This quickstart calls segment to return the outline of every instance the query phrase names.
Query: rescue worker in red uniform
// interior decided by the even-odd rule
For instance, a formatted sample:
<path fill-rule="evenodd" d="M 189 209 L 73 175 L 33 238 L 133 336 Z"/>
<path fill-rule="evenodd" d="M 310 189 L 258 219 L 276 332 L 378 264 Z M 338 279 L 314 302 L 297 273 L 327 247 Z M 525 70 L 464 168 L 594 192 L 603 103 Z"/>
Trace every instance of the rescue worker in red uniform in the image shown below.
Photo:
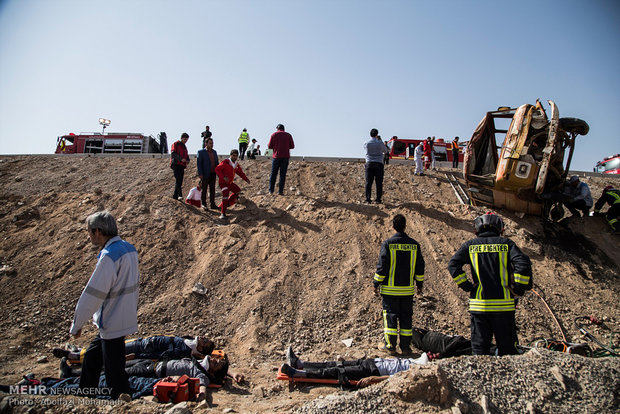
<path fill-rule="evenodd" d="M 426 170 L 431 166 L 432 154 L 432 144 L 431 137 L 427 137 L 426 141 L 424 141 L 423 145 L 425 160 L 424 169 Z"/>
<path fill-rule="evenodd" d="M 220 218 L 226 218 L 226 211 L 228 207 L 234 205 L 241 190 L 233 181 L 236 174 L 248 183 L 250 183 L 250 181 L 244 173 L 237 161 L 239 154 L 238 150 L 234 149 L 230 151 L 230 158 L 224 160 L 214 169 L 218 177 L 218 184 L 222 192 L 222 201 L 220 205 L 221 211 Z"/>
<path fill-rule="evenodd" d="M 476 218 L 474 222 L 477 237 L 463 244 L 451 259 L 448 266 L 448 270 L 459 287 L 470 294 L 469 307 L 471 322 L 471 331 L 472 353 L 476 355 L 490 355 L 491 341 L 494 335 L 499 355 L 516 354 L 516 350 L 515 295 L 522 296 L 532 285 L 532 271 L 530 259 L 516 245 L 513 241 L 502 236 L 504 225 L 500 217 L 491 212 Z M 465 264 L 470 264 L 473 282 L 469 281 L 463 268 Z"/>
<path fill-rule="evenodd" d="M 382 243 L 376 272 L 373 279 L 375 295 L 381 294 L 383 311 L 382 312 L 384 327 L 384 341 L 379 348 L 387 351 L 392 355 L 396 354 L 397 339 L 400 335 L 400 349 L 403 354 L 411 353 L 410 346 L 413 333 L 412 329 L 413 297 L 415 293 L 421 294 L 424 280 L 424 261 L 419 243 L 405 233 L 406 225 L 406 218 L 398 213 L 393 219 L 393 227 L 397 233 Z"/>
<path fill-rule="evenodd" d="M 614 189 L 611 185 L 605 187 L 601 196 L 594 205 L 594 215 L 604 215 L 609 225 L 614 233 L 620 232 L 620 226 L 618 223 L 618 219 L 620 216 L 620 190 Z M 611 205 L 606 214 L 600 212 L 601 208 L 606 204 Z"/>

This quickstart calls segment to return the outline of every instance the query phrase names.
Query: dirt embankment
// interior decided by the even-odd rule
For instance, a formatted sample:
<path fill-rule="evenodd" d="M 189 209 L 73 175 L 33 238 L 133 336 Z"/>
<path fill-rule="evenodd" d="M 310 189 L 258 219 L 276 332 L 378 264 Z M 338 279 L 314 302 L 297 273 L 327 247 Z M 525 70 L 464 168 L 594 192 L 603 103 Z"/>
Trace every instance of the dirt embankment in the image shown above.
<path fill-rule="evenodd" d="M 84 224 L 85 217 L 105 207 L 117 217 L 121 236 L 136 246 L 140 256 L 140 336 L 156 334 L 206 334 L 228 351 L 236 366 L 250 379 L 245 385 L 213 393 L 213 409 L 252 412 L 288 411 L 336 390 L 325 386 L 291 394 L 275 377 L 274 368 L 283 362 L 284 346 L 291 344 L 308 359 L 357 358 L 379 356 L 376 346 L 381 336 L 380 301 L 373 296 L 371 282 L 381 241 L 392 235 L 391 219 L 398 211 L 408 218 L 408 234 L 420 242 L 426 263 L 424 294 L 414 307 L 414 325 L 451 334 L 469 335 L 469 317 L 466 310 L 466 296 L 454 284 L 446 269 L 449 258 L 462 243 L 473 236 L 472 219 L 486 209 L 460 205 L 442 172 L 414 178 L 412 165 L 386 166 L 384 205 L 363 205 L 363 163 L 291 161 L 285 196 L 272 196 L 266 192 L 270 163 L 266 160 L 247 160 L 241 163 L 252 183 L 239 183 L 245 192 L 226 222 L 219 219 L 216 211 L 205 212 L 172 199 L 173 177 L 165 159 L 19 156 L 0 158 L 0 292 L 4 310 L 0 319 L 0 383 L 15 383 L 28 371 L 44 377 L 56 375 L 57 362 L 51 355 L 51 348 L 66 343 L 74 306 L 94 266 L 97 251 L 89 243 Z M 609 234 L 601 218 L 569 219 L 569 229 L 544 224 L 537 218 L 499 211 L 507 225 L 507 234 L 532 258 L 536 290 L 552 308 L 569 341 L 581 340 L 572 320 L 581 315 L 596 315 L 617 331 L 619 318 L 618 237 Z M 530 343 L 539 338 L 561 338 L 561 332 L 540 298 L 530 292 L 521 300 L 517 314 L 521 343 Z M 610 392 L 618 396 L 618 364 L 610 361 L 604 368 L 614 372 Z M 133 401 L 125 410 L 150 412 L 163 407 Z M 477 399 L 463 391 L 460 398 L 475 412 L 482 407 Z M 596 198 L 606 182 L 601 178 L 586 178 Z M 480 360 L 469 372 L 493 370 L 497 364 Z M 85 346 L 97 331 L 89 326 L 76 345 Z M 424 410 L 442 410 L 440 402 L 421 399 Z M 195 183 L 193 167 L 186 174 L 184 195 Z M 518 411 L 526 405 L 506 405 L 497 399 L 493 406 Z M 206 287 L 206 295 L 191 293 L 198 281 Z M 506 377 L 505 386 L 509 388 L 511 376 L 506 368 L 496 368 Z M 562 403 L 545 406 L 543 400 L 536 407 L 562 409 Z M 348 349 L 340 340 L 353 338 L 353 345 Z M 50 362 L 35 362 L 44 355 Z"/>

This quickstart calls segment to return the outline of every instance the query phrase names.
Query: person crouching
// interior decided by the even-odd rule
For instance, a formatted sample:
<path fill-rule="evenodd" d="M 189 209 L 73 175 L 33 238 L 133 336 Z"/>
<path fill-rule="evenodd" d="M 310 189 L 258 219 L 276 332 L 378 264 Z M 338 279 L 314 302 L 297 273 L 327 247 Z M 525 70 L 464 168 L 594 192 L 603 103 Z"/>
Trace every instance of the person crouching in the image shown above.
<path fill-rule="evenodd" d="M 230 151 L 230 157 L 222 161 L 215 169 L 215 171 L 218 177 L 218 184 L 221 189 L 222 195 L 222 201 L 220 205 L 221 211 L 220 219 L 226 218 L 226 211 L 228 207 L 234 205 L 241 190 L 233 181 L 234 181 L 235 174 L 240 176 L 245 182 L 250 183 L 250 181 L 245 174 L 237 161 L 239 154 L 238 150 L 234 149 Z"/>

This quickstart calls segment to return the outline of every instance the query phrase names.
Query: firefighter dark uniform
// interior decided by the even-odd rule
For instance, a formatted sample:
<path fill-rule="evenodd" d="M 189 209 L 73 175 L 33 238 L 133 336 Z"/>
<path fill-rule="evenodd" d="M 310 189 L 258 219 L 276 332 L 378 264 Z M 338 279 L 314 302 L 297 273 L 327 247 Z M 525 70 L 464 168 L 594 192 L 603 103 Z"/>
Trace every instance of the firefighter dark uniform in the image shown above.
<path fill-rule="evenodd" d="M 618 219 L 620 216 L 620 191 L 610 186 L 604 188 L 603 193 L 594 206 L 594 213 L 599 216 L 601 208 L 606 204 L 610 204 L 610 207 L 605 215 L 606 220 L 614 232 L 620 231 L 620 225 L 618 225 Z"/>
<path fill-rule="evenodd" d="M 402 232 L 398 232 L 383 243 L 381 247 L 379 261 L 373 282 L 376 290 L 380 285 L 380 293 L 382 297 L 382 310 L 385 346 L 388 350 L 395 351 L 397 339 L 400 333 L 400 347 L 403 352 L 408 352 L 412 336 L 412 327 L 413 297 L 415 293 L 416 286 L 421 290 L 424 279 L 424 261 L 419 243 Z"/>
<path fill-rule="evenodd" d="M 471 332 L 472 350 L 474 355 L 490 355 L 491 340 L 494 335 L 499 355 L 516 354 L 515 294 L 521 296 L 532 286 L 532 273 L 530 259 L 516 245 L 512 240 L 499 236 L 504 225 L 498 217 L 501 228 L 493 229 L 487 226 L 477 233 L 478 237 L 463 244 L 451 259 L 448 266 L 449 272 L 459 287 L 470 293 L 469 308 L 471 320 Z M 471 267 L 473 283 L 469 281 L 462 267 L 468 263 Z"/>

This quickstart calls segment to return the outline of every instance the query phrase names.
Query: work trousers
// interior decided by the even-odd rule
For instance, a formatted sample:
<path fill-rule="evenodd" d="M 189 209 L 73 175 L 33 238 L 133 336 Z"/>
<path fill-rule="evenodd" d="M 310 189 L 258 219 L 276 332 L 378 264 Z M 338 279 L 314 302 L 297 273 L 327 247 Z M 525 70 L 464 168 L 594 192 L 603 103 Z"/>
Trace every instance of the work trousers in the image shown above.
<path fill-rule="evenodd" d="M 581 199 L 574 202 L 569 202 L 565 203 L 565 205 L 571 213 L 572 215 L 581 216 L 580 210 L 582 212 L 584 216 L 588 216 L 591 207 L 587 206 L 585 200 Z"/>
<path fill-rule="evenodd" d="M 175 179 L 175 186 L 173 198 L 178 199 L 179 197 L 183 197 L 182 190 L 183 181 L 184 177 L 185 167 L 178 165 L 173 165 L 172 167 Z"/>
<path fill-rule="evenodd" d="M 201 182 L 201 186 L 202 190 L 201 195 L 201 201 L 203 206 L 207 206 L 206 199 L 206 193 L 207 185 L 209 189 L 210 207 L 213 207 L 215 204 L 215 185 L 216 173 L 211 171 L 208 175 L 204 176 Z"/>
<path fill-rule="evenodd" d="M 339 362 L 334 361 L 322 362 L 304 362 L 304 369 L 306 372 L 308 378 L 337 379 L 339 378 L 339 372 L 342 368 L 344 370 L 344 375 L 350 380 L 359 380 L 371 376 L 379 376 L 380 374 L 372 359 L 358 359 L 360 360 L 346 361 L 342 361 L 342 367 L 338 367 Z"/>
<path fill-rule="evenodd" d="M 415 173 L 416 175 L 420 175 L 424 173 L 423 164 L 423 159 L 421 158 L 416 158 L 415 161 Z"/>
<path fill-rule="evenodd" d="M 616 231 L 620 230 L 620 226 L 618 224 L 618 219 L 620 216 L 620 203 L 616 203 L 611 206 L 605 215 L 605 217 L 612 230 Z"/>
<path fill-rule="evenodd" d="M 284 190 L 287 170 L 289 162 L 289 158 L 272 158 L 272 166 L 269 185 L 269 192 L 273 193 L 275 188 L 275 184 L 278 173 L 280 174 L 279 185 L 279 194 L 282 195 Z"/>
<path fill-rule="evenodd" d="M 221 211 L 222 214 L 226 214 L 227 207 L 234 205 L 241 190 L 235 183 L 226 183 L 222 180 L 219 180 L 219 185 L 222 190 L 222 201 L 220 205 Z"/>
<path fill-rule="evenodd" d="M 248 146 L 248 143 L 246 142 L 244 143 L 239 143 L 239 156 L 242 161 L 244 158 L 244 156 Z"/>
<path fill-rule="evenodd" d="M 452 163 L 452 167 L 454 168 L 458 168 L 459 158 L 458 159 L 459 154 L 459 150 L 457 149 L 452 149 L 452 159 L 453 157 Z"/>
<path fill-rule="evenodd" d="M 504 312 L 470 313 L 471 325 L 471 333 L 472 353 L 475 355 L 491 355 L 490 351 L 492 339 L 494 336 L 499 355 L 508 355 L 517 353 L 516 346 L 516 334 L 515 311 Z"/>
<path fill-rule="evenodd" d="M 129 361 L 125 370 L 128 376 L 143 377 L 147 377 L 152 378 L 157 376 L 155 369 L 156 362 L 148 359 L 139 359 L 137 360 Z"/>
<path fill-rule="evenodd" d="M 408 351 L 411 343 L 412 335 L 413 296 L 394 296 L 382 295 L 382 299 L 384 334 L 384 338 L 386 347 L 393 350 L 396 348 L 398 336 L 400 336 L 400 347 L 402 351 Z"/>
<path fill-rule="evenodd" d="M 381 203 L 383 189 L 384 167 L 383 163 L 377 162 L 369 162 L 365 164 L 365 176 L 366 182 L 365 191 L 366 201 L 371 202 L 372 185 L 374 180 L 376 187 L 376 201 Z"/>
<path fill-rule="evenodd" d="M 109 395 L 113 399 L 117 399 L 121 393 L 130 393 L 128 377 L 125 371 L 125 344 L 124 337 L 109 339 L 102 339 L 98 334 L 87 349 L 83 360 L 79 386 L 83 393 L 89 393 L 85 389 L 98 387 L 102 365 L 104 370 L 107 385 L 111 390 Z"/>

